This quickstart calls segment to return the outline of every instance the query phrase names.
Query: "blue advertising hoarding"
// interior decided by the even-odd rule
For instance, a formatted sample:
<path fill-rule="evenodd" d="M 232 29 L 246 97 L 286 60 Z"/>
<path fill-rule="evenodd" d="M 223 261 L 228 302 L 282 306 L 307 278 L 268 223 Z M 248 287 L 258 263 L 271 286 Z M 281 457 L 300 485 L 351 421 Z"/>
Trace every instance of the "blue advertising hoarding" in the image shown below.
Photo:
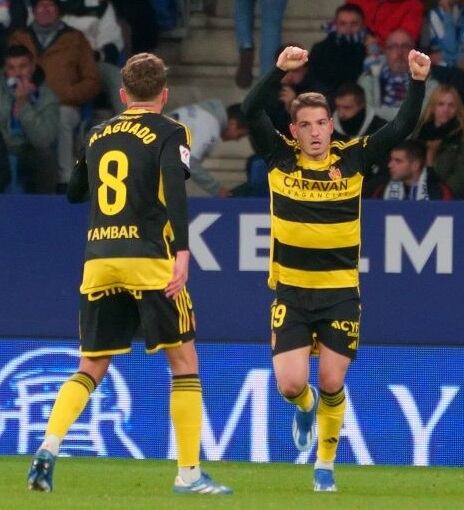
<path fill-rule="evenodd" d="M 362 231 L 361 288 L 363 307 L 361 326 L 361 342 L 365 344 L 401 344 L 464 345 L 464 336 L 457 324 L 464 299 L 464 202 L 401 202 L 365 201 L 362 208 Z M 5 196 L 0 196 L 0 288 L 0 336 L 75 338 L 77 334 L 78 291 L 87 226 L 87 205 L 69 205 L 63 197 L 25 196 Z M 273 297 L 266 284 L 269 231 L 268 201 L 264 199 L 190 199 L 190 243 L 192 254 L 191 274 L 189 285 L 196 309 L 199 341 L 266 342 L 269 335 L 269 305 Z"/>
<path fill-rule="evenodd" d="M 454 347 L 397 347 L 365 346 L 360 349 L 358 359 L 350 369 L 346 384 L 347 408 L 337 461 L 364 464 L 446 465 L 464 466 L 464 447 L 461 440 L 464 399 L 462 372 L 464 349 Z M 293 445 L 291 437 L 292 407 L 278 394 L 272 373 L 269 346 L 261 344 L 215 344 L 203 343 L 198 346 L 204 396 L 202 442 L 202 459 L 305 463 L 314 462 L 315 450 L 301 454 Z M 146 356 L 141 343 L 136 342 L 132 354 L 114 357 L 107 376 L 93 394 L 85 411 L 72 427 L 62 445 L 63 455 L 112 456 L 143 458 L 176 458 L 174 438 L 169 418 L 169 392 L 170 376 L 164 355 Z M 0 360 L 0 454 L 33 454 L 41 442 L 50 410 L 60 385 L 76 368 L 78 354 L 76 342 L 21 339 L 3 339 Z M 313 373 L 317 364 L 313 360 Z"/>

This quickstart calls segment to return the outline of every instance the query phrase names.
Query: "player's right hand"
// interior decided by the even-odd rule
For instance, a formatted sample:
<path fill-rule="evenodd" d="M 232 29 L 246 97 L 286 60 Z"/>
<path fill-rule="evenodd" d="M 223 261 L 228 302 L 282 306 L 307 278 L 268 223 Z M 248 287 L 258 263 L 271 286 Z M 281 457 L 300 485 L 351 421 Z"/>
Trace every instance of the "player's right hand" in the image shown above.
<path fill-rule="evenodd" d="M 276 66 L 282 70 L 288 72 L 299 68 L 303 66 L 308 60 L 308 51 L 304 49 L 298 47 L 292 46 L 288 46 L 281 52 L 276 62 Z"/>
<path fill-rule="evenodd" d="M 165 290 L 165 294 L 167 297 L 175 300 L 185 286 L 188 279 L 188 272 L 190 252 L 187 250 L 183 250 L 177 252 L 174 266 L 173 277 L 169 283 Z"/>

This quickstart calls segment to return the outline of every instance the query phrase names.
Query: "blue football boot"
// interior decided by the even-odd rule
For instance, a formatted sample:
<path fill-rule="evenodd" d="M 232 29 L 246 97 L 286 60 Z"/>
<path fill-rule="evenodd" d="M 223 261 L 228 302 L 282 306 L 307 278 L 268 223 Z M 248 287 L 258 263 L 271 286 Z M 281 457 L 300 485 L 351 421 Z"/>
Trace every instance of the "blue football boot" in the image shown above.
<path fill-rule="evenodd" d="M 208 495 L 229 495 L 233 493 L 232 489 L 223 485 L 217 484 L 209 475 L 202 471 L 200 478 L 191 484 L 186 484 L 180 476 L 176 477 L 174 485 L 174 492 L 179 493 L 186 493 Z"/>
<path fill-rule="evenodd" d="M 334 477 L 333 470 L 327 469 L 314 469 L 314 492 L 336 492 L 337 490 Z"/>
<path fill-rule="evenodd" d="M 48 492 L 52 491 L 53 487 L 53 472 L 55 461 L 55 457 L 48 450 L 42 449 L 37 452 L 33 459 L 27 478 L 27 483 L 29 490 Z"/>

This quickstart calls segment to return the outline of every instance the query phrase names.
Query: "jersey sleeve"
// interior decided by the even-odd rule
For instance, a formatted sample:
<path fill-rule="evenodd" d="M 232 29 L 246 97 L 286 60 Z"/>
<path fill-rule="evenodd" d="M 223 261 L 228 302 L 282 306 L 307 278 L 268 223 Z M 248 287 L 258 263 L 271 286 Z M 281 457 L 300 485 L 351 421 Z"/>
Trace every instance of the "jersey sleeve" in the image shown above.
<path fill-rule="evenodd" d="M 364 138 L 363 141 L 365 148 L 365 162 L 366 168 L 378 162 L 385 158 L 389 151 L 411 134 L 415 127 L 419 119 L 425 92 L 425 82 L 411 79 L 408 89 L 406 97 L 394 119 L 386 124 L 380 129 L 373 134 Z"/>
<path fill-rule="evenodd" d="M 241 107 L 249 126 L 251 140 L 256 152 L 268 162 L 273 158 L 275 151 L 285 146 L 283 139 L 273 125 L 271 120 L 265 110 L 265 103 L 269 94 L 274 92 L 280 86 L 280 81 L 286 73 L 276 67 L 262 78 L 251 90 L 243 102 Z"/>
<path fill-rule="evenodd" d="M 190 133 L 188 129 L 179 126 L 177 130 L 167 138 L 161 150 L 160 157 L 160 162 L 161 174 L 163 182 L 167 213 L 174 235 L 174 240 L 173 244 L 176 252 L 188 249 L 188 218 L 185 179 L 189 177 L 190 145 Z"/>
<path fill-rule="evenodd" d="M 190 177 L 190 162 L 192 138 L 191 133 L 188 126 L 179 126 L 165 141 L 161 150 L 160 159 L 161 168 L 168 167 L 182 168 L 184 174 L 184 178 L 187 179 Z"/>

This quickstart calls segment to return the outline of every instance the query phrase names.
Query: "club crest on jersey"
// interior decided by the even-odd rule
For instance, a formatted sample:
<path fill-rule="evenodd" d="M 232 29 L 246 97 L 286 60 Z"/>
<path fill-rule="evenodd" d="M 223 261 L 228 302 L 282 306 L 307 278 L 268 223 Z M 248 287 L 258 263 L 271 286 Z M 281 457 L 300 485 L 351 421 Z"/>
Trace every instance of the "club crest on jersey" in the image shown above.
<path fill-rule="evenodd" d="M 188 167 L 189 167 L 190 157 L 190 150 L 186 147 L 182 145 L 180 145 L 179 148 L 181 161 Z"/>
<path fill-rule="evenodd" d="M 330 178 L 330 179 L 335 180 L 341 179 L 342 177 L 341 170 L 332 165 L 329 169 L 328 174 Z"/>

